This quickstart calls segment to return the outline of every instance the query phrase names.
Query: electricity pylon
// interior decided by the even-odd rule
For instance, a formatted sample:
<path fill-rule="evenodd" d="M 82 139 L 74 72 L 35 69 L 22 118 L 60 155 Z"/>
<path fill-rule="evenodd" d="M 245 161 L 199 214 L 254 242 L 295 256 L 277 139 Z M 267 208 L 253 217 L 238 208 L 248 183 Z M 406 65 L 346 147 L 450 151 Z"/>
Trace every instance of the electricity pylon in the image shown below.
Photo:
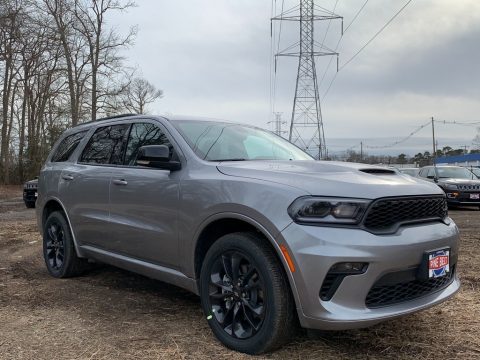
<path fill-rule="evenodd" d="M 300 41 L 275 54 L 275 72 L 277 57 L 299 57 L 295 94 L 290 125 L 289 140 L 293 143 L 311 153 L 318 149 L 318 159 L 326 158 L 327 154 L 320 101 L 315 63 L 315 58 L 319 56 L 337 56 L 337 70 L 338 68 L 338 53 L 317 42 L 314 37 L 314 22 L 319 21 L 341 19 L 343 32 L 343 18 L 326 9 L 314 4 L 314 0 L 300 0 L 299 5 L 282 13 L 270 20 L 289 21 L 295 21 L 300 23 Z"/>
<path fill-rule="evenodd" d="M 275 112 L 274 115 L 275 115 L 275 119 L 268 124 L 273 123 L 274 127 L 273 132 L 277 135 L 283 137 L 285 136 L 283 135 L 288 133 L 288 132 L 282 129 L 282 125 L 286 124 L 286 122 L 282 120 L 282 113 L 280 112 Z"/>

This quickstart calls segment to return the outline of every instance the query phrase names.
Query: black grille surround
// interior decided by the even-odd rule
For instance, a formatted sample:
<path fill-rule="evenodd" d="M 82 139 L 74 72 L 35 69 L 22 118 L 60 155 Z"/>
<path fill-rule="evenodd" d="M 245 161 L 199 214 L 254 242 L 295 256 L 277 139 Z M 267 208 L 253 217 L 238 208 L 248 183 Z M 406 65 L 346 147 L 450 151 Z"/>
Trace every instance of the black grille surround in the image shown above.
<path fill-rule="evenodd" d="M 480 185 L 457 185 L 459 190 L 466 191 L 479 191 L 480 189 Z"/>
<path fill-rule="evenodd" d="M 451 270 L 447 275 L 438 278 L 434 278 L 424 281 L 416 279 L 394 283 L 386 284 L 384 278 L 379 279 L 370 290 L 365 301 L 367 308 L 377 308 L 401 303 L 422 297 L 444 289 L 452 283 L 455 277 L 455 266 L 452 266 Z M 384 277 L 393 275 L 394 274 L 389 274 Z"/>
<path fill-rule="evenodd" d="M 429 196 L 394 197 L 377 199 L 368 208 L 362 222 L 362 227 L 366 230 L 376 234 L 386 234 L 395 233 L 401 225 L 409 223 L 416 223 L 436 221 L 445 221 L 448 215 L 447 201 L 444 195 L 433 195 Z"/>

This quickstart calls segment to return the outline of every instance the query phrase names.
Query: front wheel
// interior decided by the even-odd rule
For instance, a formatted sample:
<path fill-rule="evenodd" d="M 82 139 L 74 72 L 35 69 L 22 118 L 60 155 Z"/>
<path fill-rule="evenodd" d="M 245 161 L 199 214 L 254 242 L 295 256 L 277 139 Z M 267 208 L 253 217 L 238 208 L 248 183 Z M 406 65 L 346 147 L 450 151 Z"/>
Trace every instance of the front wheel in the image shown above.
<path fill-rule="evenodd" d="M 284 271 L 274 252 L 263 239 L 252 233 L 232 233 L 224 236 L 217 240 L 207 252 L 202 268 L 200 278 L 200 291 L 202 307 L 213 332 L 224 345 L 232 349 L 249 354 L 259 354 L 274 350 L 287 342 L 291 337 L 296 329 L 294 315 L 294 303 Z"/>

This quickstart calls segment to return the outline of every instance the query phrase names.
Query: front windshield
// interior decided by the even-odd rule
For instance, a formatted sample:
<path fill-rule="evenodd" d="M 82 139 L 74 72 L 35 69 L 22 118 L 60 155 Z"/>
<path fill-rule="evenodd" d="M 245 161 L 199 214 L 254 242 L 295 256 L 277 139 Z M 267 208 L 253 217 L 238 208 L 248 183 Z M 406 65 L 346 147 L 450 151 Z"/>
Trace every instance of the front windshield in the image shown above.
<path fill-rule="evenodd" d="M 236 124 L 208 121 L 180 120 L 171 122 L 180 132 L 194 152 L 202 159 L 210 161 L 230 161 L 257 160 L 313 160 L 312 157 L 284 139 L 269 132 L 255 128 Z"/>
<path fill-rule="evenodd" d="M 439 178 L 444 178 L 465 179 L 477 179 L 477 178 L 472 172 L 465 168 L 447 168 L 437 167 L 437 173 Z"/>
<path fill-rule="evenodd" d="M 478 177 L 479 179 L 480 177 L 480 169 L 478 168 L 474 168 L 470 170 Z"/>

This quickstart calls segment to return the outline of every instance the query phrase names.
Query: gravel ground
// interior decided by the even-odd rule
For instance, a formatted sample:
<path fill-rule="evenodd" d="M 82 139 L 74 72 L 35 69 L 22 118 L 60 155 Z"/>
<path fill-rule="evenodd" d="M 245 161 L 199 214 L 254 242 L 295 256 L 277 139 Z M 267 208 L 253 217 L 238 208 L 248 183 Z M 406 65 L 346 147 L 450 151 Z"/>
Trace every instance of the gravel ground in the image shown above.
<path fill-rule="evenodd" d="M 79 278 L 64 280 L 53 279 L 47 274 L 41 255 L 41 239 L 37 231 L 34 211 L 23 207 L 20 187 L 0 187 L 0 359 L 207 359 L 212 358 L 247 359 L 252 357 L 227 350 L 216 341 L 202 315 L 199 300 L 195 295 L 166 284 L 110 267 L 105 266 Z M 480 212 L 476 209 L 451 210 L 451 215 L 459 226 L 462 234 L 459 268 L 463 288 L 453 299 L 432 309 L 365 329 L 339 332 L 317 332 L 308 336 L 303 331 L 289 345 L 265 357 L 272 359 L 449 359 L 457 358 L 466 359 L 480 358 Z"/>

